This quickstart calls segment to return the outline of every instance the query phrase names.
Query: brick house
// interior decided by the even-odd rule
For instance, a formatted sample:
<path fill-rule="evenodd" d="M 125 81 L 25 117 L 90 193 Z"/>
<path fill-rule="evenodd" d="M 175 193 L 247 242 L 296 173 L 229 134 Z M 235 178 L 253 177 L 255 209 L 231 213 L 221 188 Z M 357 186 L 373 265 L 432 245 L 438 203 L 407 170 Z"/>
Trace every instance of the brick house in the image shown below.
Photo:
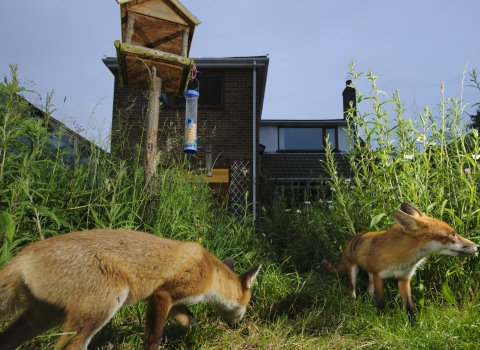
<path fill-rule="evenodd" d="M 192 156 L 191 162 L 200 166 L 204 163 L 206 149 L 213 151 L 214 164 L 212 177 L 208 178 L 211 188 L 220 195 L 226 195 L 229 191 L 229 201 L 244 205 L 247 191 L 255 214 L 258 193 L 259 155 L 259 124 L 261 119 L 268 71 L 269 58 L 265 56 L 256 57 L 194 58 L 197 71 L 196 79 L 198 80 L 200 96 L 198 106 L 198 153 Z M 145 113 L 148 103 L 145 91 L 126 87 L 120 87 L 117 58 L 111 57 L 102 60 L 115 77 L 113 105 L 111 150 L 121 157 L 128 158 L 132 149 L 141 144 L 145 125 Z M 179 132 L 183 133 L 181 121 L 185 114 L 185 98 L 162 94 L 162 106 L 159 125 L 159 148 L 170 149 L 171 135 L 165 130 L 179 124 Z"/>

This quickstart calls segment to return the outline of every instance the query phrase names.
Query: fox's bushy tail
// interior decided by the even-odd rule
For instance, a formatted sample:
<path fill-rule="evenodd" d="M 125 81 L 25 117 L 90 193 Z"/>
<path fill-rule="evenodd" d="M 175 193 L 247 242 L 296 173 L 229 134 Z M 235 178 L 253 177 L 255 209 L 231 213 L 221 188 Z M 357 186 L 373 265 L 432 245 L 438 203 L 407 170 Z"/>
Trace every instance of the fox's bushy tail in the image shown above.
<path fill-rule="evenodd" d="M 338 264 L 332 264 L 325 260 L 323 260 L 323 264 L 327 273 L 331 274 L 332 275 L 337 275 L 341 277 L 347 276 L 348 270 L 346 266 L 341 262 Z"/>
<path fill-rule="evenodd" d="M 22 274 L 18 269 L 19 267 L 16 259 L 12 259 L 0 272 L 0 319 L 12 312 L 16 303 L 22 283 Z"/>

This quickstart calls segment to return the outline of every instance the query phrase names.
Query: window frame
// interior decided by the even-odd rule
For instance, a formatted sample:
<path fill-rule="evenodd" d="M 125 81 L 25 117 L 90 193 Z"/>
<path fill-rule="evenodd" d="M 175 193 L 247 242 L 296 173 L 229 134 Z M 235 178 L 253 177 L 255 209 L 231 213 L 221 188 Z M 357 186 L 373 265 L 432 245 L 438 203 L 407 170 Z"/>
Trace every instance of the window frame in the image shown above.
<path fill-rule="evenodd" d="M 218 105 L 210 105 L 206 106 L 198 104 L 198 109 L 220 109 L 224 108 L 225 103 L 224 99 L 225 93 L 224 95 L 225 85 L 225 75 L 223 70 L 202 70 L 197 73 L 197 77 L 203 74 L 207 75 L 214 74 L 219 74 L 221 80 L 220 95 L 220 99 L 221 103 Z M 177 96 L 172 94 L 168 94 L 169 101 L 172 101 L 167 104 L 161 101 L 163 107 L 167 108 L 176 109 L 185 108 L 185 104 L 174 104 L 175 97 L 180 97 L 184 99 L 184 96 Z M 200 82 L 199 89 L 200 97 L 202 93 L 202 86 Z"/>
<path fill-rule="evenodd" d="M 278 142 L 277 145 L 277 152 L 280 153 L 324 153 L 326 145 L 326 130 L 330 129 L 334 129 L 335 137 L 335 144 L 330 143 L 333 151 L 338 151 L 338 126 L 310 126 L 312 127 L 306 126 L 279 126 L 277 129 Z M 322 149 L 280 149 L 281 139 L 281 129 L 298 129 L 296 128 L 311 129 L 322 129 Z"/>

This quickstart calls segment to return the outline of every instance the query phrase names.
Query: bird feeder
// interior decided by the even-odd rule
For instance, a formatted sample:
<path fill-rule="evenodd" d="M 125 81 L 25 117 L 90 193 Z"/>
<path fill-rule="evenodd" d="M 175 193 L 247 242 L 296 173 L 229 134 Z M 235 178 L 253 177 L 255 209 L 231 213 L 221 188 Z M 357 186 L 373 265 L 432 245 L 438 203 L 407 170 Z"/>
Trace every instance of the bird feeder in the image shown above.
<path fill-rule="evenodd" d="M 188 154 L 193 154 L 197 153 L 197 116 L 199 92 L 195 90 L 186 90 L 184 94 L 186 101 L 185 128 L 185 135 L 184 152 Z"/>

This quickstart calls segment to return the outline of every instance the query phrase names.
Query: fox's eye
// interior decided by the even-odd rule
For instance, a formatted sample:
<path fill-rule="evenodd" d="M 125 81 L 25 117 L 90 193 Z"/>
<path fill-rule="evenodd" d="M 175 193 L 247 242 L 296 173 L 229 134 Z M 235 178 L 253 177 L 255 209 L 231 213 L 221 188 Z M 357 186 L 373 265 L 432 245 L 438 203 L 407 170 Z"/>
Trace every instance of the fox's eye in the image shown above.
<path fill-rule="evenodd" d="M 451 232 L 450 235 L 450 236 L 455 237 L 456 236 L 455 232 Z"/>

